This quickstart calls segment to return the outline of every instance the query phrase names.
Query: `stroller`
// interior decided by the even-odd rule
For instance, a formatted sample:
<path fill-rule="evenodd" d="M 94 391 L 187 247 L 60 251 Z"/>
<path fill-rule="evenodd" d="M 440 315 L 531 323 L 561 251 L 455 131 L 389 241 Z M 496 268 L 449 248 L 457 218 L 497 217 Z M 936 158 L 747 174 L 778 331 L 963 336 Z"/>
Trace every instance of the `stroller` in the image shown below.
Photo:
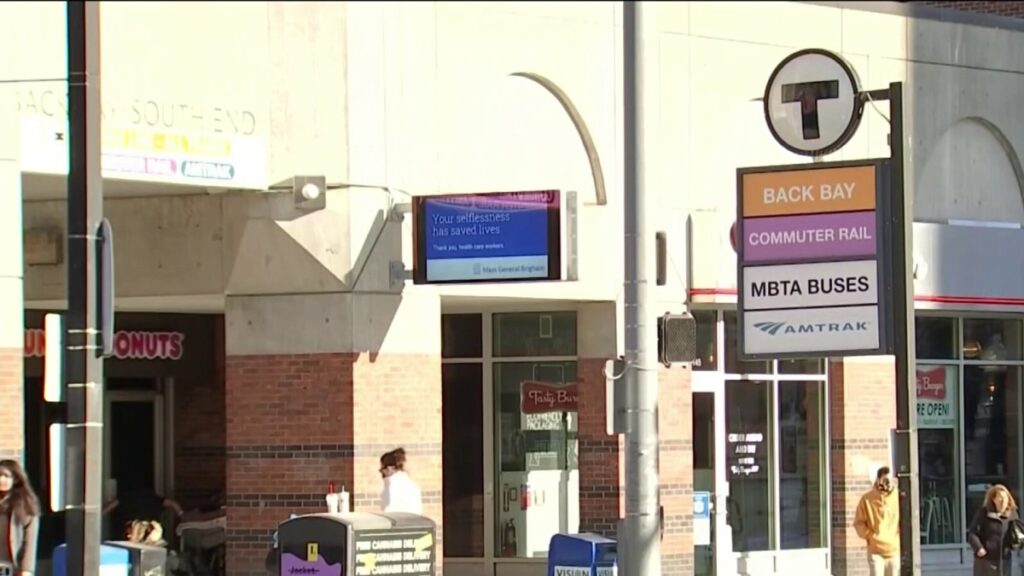
<path fill-rule="evenodd" d="M 224 572 L 226 545 L 226 519 L 223 515 L 213 519 L 187 522 L 183 522 L 177 526 L 179 549 L 176 573 L 182 576 L 222 576 Z"/>

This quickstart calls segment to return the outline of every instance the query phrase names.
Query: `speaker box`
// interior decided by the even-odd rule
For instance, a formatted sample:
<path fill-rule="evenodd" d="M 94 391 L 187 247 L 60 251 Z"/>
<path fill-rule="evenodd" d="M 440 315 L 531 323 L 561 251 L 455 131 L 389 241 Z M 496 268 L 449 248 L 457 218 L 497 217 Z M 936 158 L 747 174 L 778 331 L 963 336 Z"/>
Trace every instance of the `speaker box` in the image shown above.
<path fill-rule="evenodd" d="M 692 362 L 697 358 L 696 335 L 696 322 L 694 317 L 688 313 L 681 314 L 666 314 L 658 318 L 657 326 L 658 338 L 658 361 L 667 365 L 675 363 L 683 363 Z"/>

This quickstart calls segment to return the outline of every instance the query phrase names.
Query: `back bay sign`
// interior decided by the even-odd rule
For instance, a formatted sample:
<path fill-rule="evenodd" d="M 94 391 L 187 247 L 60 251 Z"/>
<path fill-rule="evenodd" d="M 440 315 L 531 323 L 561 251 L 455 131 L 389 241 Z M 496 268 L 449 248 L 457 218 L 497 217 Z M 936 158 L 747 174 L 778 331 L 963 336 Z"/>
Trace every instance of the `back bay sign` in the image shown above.
<path fill-rule="evenodd" d="M 739 169 L 738 176 L 737 220 L 740 335 L 741 356 L 750 359 L 884 354 L 890 341 L 885 313 L 890 308 L 885 281 L 889 267 L 885 221 L 887 213 L 887 160 Z"/>

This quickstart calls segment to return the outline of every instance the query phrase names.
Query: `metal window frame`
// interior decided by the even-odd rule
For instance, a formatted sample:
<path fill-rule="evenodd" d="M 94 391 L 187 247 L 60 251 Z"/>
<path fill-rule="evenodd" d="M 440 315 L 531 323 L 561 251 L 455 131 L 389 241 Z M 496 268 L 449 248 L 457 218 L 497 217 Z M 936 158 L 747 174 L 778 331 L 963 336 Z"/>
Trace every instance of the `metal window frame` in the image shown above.
<path fill-rule="evenodd" d="M 966 550 L 969 546 L 964 537 L 969 520 L 964 512 L 967 500 L 966 485 L 966 462 L 965 397 L 964 393 L 965 377 L 965 368 L 973 366 L 1005 366 L 1018 368 L 1016 382 L 1018 395 L 1017 408 L 1020 414 L 1016 422 L 1017 446 L 1017 493 L 1024 491 L 1024 359 L 998 361 L 968 360 L 963 357 L 964 329 L 966 320 L 1000 320 L 1016 322 L 1020 325 L 1021 335 L 1024 339 L 1024 320 L 1018 317 L 1009 317 L 1007 313 L 991 312 L 972 312 L 941 310 L 916 310 L 914 318 L 942 318 L 955 320 L 956 334 L 955 358 L 939 359 L 917 358 L 916 363 L 921 365 L 938 366 L 952 366 L 957 368 L 958 381 L 956 405 L 957 409 L 957 430 L 954 435 L 957 445 L 954 455 L 957 468 L 957 501 L 955 505 L 959 507 L 959 541 L 945 544 L 921 544 L 922 551 Z"/>
<path fill-rule="evenodd" d="M 734 561 L 743 555 L 754 554 L 780 554 L 817 551 L 825 554 L 831 566 L 832 527 L 831 522 L 832 511 L 831 404 L 830 368 L 828 359 L 824 359 L 824 369 L 821 374 L 780 374 L 778 370 L 778 360 L 770 360 L 773 373 L 763 374 L 732 373 L 726 371 L 726 343 L 725 315 L 733 308 L 704 306 L 695 309 L 716 312 L 716 341 L 715 352 L 719 360 L 714 370 L 692 371 L 694 382 L 702 382 L 694 386 L 695 390 L 715 392 L 716 412 L 719 404 L 725 405 L 725 381 L 746 380 L 763 381 L 769 383 L 769 431 L 772 449 L 769 494 L 773 506 L 770 533 L 771 546 L 768 550 L 750 553 L 727 551 Z M 824 489 L 820 495 L 823 515 L 824 542 L 822 547 L 786 550 L 782 549 L 780 540 L 781 530 L 781 477 L 779 419 L 779 399 L 778 386 L 780 382 L 817 382 L 821 385 L 819 422 L 822 444 L 819 448 L 819 457 L 823 472 L 821 482 Z M 716 452 L 727 449 L 724 434 L 716 434 Z M 724 408 L 721 420 L 724 428 Z M 716 492 L 718 478 L 716 473 Z"/>
<path fill-rule="evenodd" d="M 547 563 L 545 558 L 505 558 L 496 555 L 496 538 L 498 534 L 495 493 L 498 467 L 496 444 L 497 436 L 495 426 L 496 417 L 494 367 L 503 363 L 576 362 L 579 369 L 579 306 L 575 303 L 549 302 L 502 306 L 444 306 L 441 314 L 480 314 L 481 320 L 482 356 L 471 358 L 442 358 L 442 364 L 480 364 L 482 368 L 483 452 L 482 456 L 483 476 L 483 557 L 444 558 L 445 564 L 469 566 L 482 566 L 485 575 L 500 575 L 502 565 L 537 565 Z M 576 314 L 577 343 L 577 354 L 569 356 L 494 356 L 493 318 L 495 314 L 516 313 L 543 313 L 548 312 L 572 312 Z"/>

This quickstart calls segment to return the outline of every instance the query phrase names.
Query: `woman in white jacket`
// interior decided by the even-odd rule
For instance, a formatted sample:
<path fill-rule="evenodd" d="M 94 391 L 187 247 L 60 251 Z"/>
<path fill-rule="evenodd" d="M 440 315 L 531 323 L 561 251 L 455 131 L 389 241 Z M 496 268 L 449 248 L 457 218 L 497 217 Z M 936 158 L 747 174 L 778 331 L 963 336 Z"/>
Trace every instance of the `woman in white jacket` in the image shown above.
<path fill-rule="evenodd" d="M 381 504 L 384 512 L 402 512 L 416 514 L 422 514 L 422 504 L 420 488 L 405 470 L 406 455 L 403 448 L 398 448 L 383 455 L 380 460 L 381 464 L 380 472 L 383 479 L 383 487 L 381 495 Z"/>

